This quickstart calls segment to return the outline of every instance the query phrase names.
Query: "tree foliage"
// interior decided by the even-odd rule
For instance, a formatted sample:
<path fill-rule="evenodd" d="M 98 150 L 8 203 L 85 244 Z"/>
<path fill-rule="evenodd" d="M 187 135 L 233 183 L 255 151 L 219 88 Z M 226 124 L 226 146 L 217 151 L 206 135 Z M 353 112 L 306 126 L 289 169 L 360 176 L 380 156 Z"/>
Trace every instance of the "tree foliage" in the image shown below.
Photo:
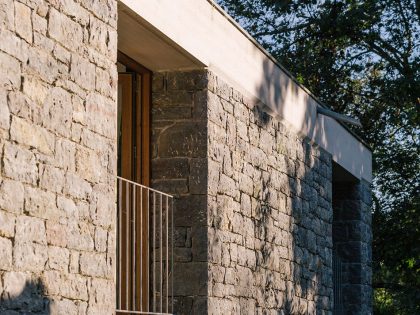
<path fill-rule="evenodd" d="M 218 1 L 229 13 L 303 84 L 334 110 L 359 118 L 364 128 L 354 130 L 370 145 L 374 154 L 374 265 L 374 281 L 377 312 L 385 315 L 388 310 L 393 314 L 419 314 L 420 295 L 420 210 L 419 206 L 420 180 L 420 8 L 419 0 L 226 0 Z"/>

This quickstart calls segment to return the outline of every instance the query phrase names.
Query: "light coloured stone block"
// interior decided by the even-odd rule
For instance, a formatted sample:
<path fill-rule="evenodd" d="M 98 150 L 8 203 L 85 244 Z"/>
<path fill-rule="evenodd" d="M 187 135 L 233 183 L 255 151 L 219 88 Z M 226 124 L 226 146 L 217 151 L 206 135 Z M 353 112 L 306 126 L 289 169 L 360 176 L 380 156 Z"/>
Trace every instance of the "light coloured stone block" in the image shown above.
<path fill-rule="evenodd" d="M 78 175 L 82 178 L 86 179 L 91 182 L 98 183 L 104 173 L 106 173 L 106 169 L 104 163 L 98 153 L 92 150 L 81 147 L 77 147 L 76 156 L 76 171 Z"/>
<path fill-rule="evenodd" d="M 15 241 L 20 243 L 33 242 L 41 244 L 46 244 L 46 238 L 45 225 L 44 220 L 38 218 L 26 216 L 19 216 L 16 220 L 16 232 Z"/>
<path fill-rule="evenodd" d="M 0 181 L 0 208 L 10 212 L 17 213 L 21 213 L 23 209 L 24 195 L 24 190 L 23 186 L 20 182 L 11 180 L 3 179 L 5 180 Z"/>
<path fill-rule="evenodd" d="M 53 154 L 54 150 L 54 141 L 55 143 L 54 135 L 50 133 L 44 129 L 36 125 L 30 123 L 21 118 L 17 117 L 13 117 L 12 120 L 10 133 L 11 135 L 11 139 L 21 144 L 36 148 L 42 153 L 49 155 Z"/>
<path fill-rule="evenodd" d="M 68 224 L 68 239 L 67 244 L 68 248 L 72 249 L 89 251 L 94 249 L 94 230 L 93 226 L 89 224 L 84 222 L 70 221 Z"/>
<path fill-rule="evenodd" d="M 11 56 L 13 56 L 19 60 L 24 63 L 28 60 L 28 48 L 29 50 L 28 44 L 13 33 L 5 29 L 0 28 L 0 38 L 2 39 L 0 42 L 0 50 L 5 52 Z"/>
<path fill-rule="evenodd" d="M 44 102 L 48 94 L 49 88 L 47 84 L 38 78 L 34 76 L 25 75 L 23 81 L 23 90 L 24 94 L 41 106 Z"/>
<path fill-rule="evenodd" d="M 107 231 L 99 227 L 98 226 L 95 230 L 95 250 L 99 252 L 105 252 L 107 249 L 107 238 L 108 234 Z"/>
<path fill-rule="evenodd" d="M 0 3 L 0 25 L 4 26 L 7 29 L 13 31 L 14 29 L 14 1 L 12 0 L 1 0 Z"/>
<path fill-rule="evenodd" d="M 58 138 L 56 142 L 55 148 L 55 152 L 54 165 L 66 171 L 75 171 L 75 162 L 76 148 L 75 143 L 70 141 L 66 139 Z"/>
<path fill-rule="evenodd" d="M 55 9 L 51 7 L 49 15 L 49 21 L 48 32 L 50 36 L 56 40 L 65 47 L 72 49 L 77 49 L 83 42 L 83 30 L 81 26 L 66 16 Z"/>
<path fill-rule="evenodd" d="M 46 223 L 46 232 L 47 242 L 48 244 L 63 247 L 67 246 L 68 237 L 69 237 L 67 225 L 59 223 L 59 222 L 51 220 L 47 220 Z"/>
<path fill-rule="evenodd" d="M 21 67 L 19 61 L 11 56 L 5 53 L 0 51 L 0 69 L 2 69 L 0 76 L 0 84 L 7 89 L 19 89 L 21 84 Z M 7 102 L 3 103 L 5 104 L 0 106 L 7 106 Z M 2 92 L 5 93 L 5 91 Z"/>
<path fill-rule="evenodd" d="M 44 270 L 46 262 L 48 258 L 47 246 L 34 243 L 15 243 L 13 250 L 13 264 L 16 269 L 21 271 L 25 271 L 40 272 Z"/>
<path fill-rule="evenodd" d="M 29 214 L 36 217 L 41 218 L 52 220 L 57 220 L 60 218 L 61 214 L 57 208 L 56 201 L 56 196 L 54 193 L 36 188 L 31 187 L 27 186 L 29 187 L 25 187 L 25 211 Z"/>
<path fill-rule="evenodd" d="M 10 240 L 6 238 L 0 237 L 0 269 L 6 270 L 10 270 L 10 269 L 12 265 L 12 248 L 13 248 L 11 240 Z"/>
<path fill-rule="evenodd" d="M 48 95 L 45 100 L 42 113 L 43 117 L 42 125 L 51 130 L 66 138 L 70 138 L 71 131 L 70 131 L 72 119 L 72 101 L 71 94 L 67 91 L 62 88 L 56 87 L 50 90 Z"/>
<path fill-rule="evenodd" d="M 68 218 L 74 218 L 78 219 L 79 218 L 78 209 L 76 205 L 72 199 L 61 196 L 57 196 L 57 204 L 58 208 L 63 215 L 64 216 Z"/>
<path fill-rule="evenodd" d="M 70 76 L 72 80 L 84 89 L 89 90 L 93 90 L 95 86 L 95 66 L 87 60 L 75 54 L 73 54 L 71 58 Z"/>
<path fill-rule="evenodd" d="M 91 252 L 82 252 L 80 256 L 80 269 L 82 274 L 88 276 L 106 278 L 110 278 L 113 273 L 112 267 L 107 260 L 106 254 L 103 254 Z"/>
<path fill-rule="evenodd" d="M 50 308 L 51 314 L 60 315 L 74 314 L 75 315 L 85 315 L 87 311 L 87 306 L 88 306 L 86 302 L 74 300 L 64 299 L 52 299 L 51 303 L 50 304 Z"/>
<path fill-rule="evenodd" d="M 7 95 L 6 90 L 2 89 L 1 91 L 0 89 L 0 128 L 8 131 L 10 127 L 10 113 L 7 100 Z M 0 67 L 1 69 L 1 64 Z"/>
<path fill-rule="evenodd" d="M 112 188 L 103 184 L 99 184 L 94 186 L 90 202 L 90 215 L 95 225 L 99 225 L 105 227 L 109 227 L 115 219 L 115 210 L 116 212 L 115 203 L 115 193 L 112 186 Z"/>
<path fill-rule="evenodd" d="M 27 6 L 19 2 L 15 2 L 15 29 L 17 33 L 18 34 L 27 41 L 27 42 L 32 43 L 32 28 L 31 13 L 31 9 Z"/>
<path fill-rule="evenodd" d="M 64 171 L 58 168 L 53 167 L 49 165 L 41 164 L 39 167 L 39 186 L 49 191 L 60 193 L 62 192 L 65 180 L 65 176 Z"/>
<path fill-rule="evenodd" d="M 9 238 L 14 237 L 15 231 L 15 215 L 4 211 L 0 209 L 0 236 Z"/>
<path fill-rule="evenodd" d="M 65 180 L 64 193 L 71 196 L 81 199 L 87 199 L 89 198 L 92 191 L 92 187 L 91 186 L 87 181 L 75 174 L 68 172 L 66 175 Z"/>
<path fill-rule="evenodd" d="M 53 246 L 49 246 L 48 249 L 48 267 L 51 269 L 63 272 L 67 272 L 68 271 L 69 261 L 69 249 Z"/>

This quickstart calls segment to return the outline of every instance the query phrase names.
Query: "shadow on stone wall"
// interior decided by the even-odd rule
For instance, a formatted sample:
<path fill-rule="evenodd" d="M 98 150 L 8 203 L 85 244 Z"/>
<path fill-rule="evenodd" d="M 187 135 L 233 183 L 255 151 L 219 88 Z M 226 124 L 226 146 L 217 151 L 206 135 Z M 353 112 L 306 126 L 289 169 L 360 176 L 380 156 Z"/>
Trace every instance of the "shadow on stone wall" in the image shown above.
<path fill-rule="evenodd" d="M 45 295 L 45 287 L 40 279 L 33 281 L 25 281 L 23 287 L 19 282 L 19 278 L 13 279 L 13 273 L 9 273 L 10 277 L 4 284 L 3 292 L 1 296 L 0 307 L 0 315 L 36 314 L 43 315 L 47 315 L 51 314 L 50 305 L 50 300 Z"/>
<path fill-rule="evenodd" d="M 297 152 L 301 150 L 304 156 L 300 156 L 306 166 L 302 172 L 302 165 L 298 168 L 299 158 L 293 163 L 286 163 L 286 172 L 288 176 L 288 187 L 292 197 L 288 199 L 292 202 L 286 206 L 291 217 L 290 228 L 291 239 L 288 245 L 291 263 L 291 279 L 286 280 L 286 287 L 282 298 L 278 298 L 277 305 L 282 307 L 276 312 L 280 314 L 313 314 L 332 310 L 332 211 L 331 160 L 329 155 L 321 149 L 312 147 L 308 139 L 296 137 L 303 148 L 297 148 Z M 270 235 L 268 221 L 271 214 L 270 203 L 270 176 L 261 180 L 262 191 L 260 205 L 261 219 L 255 222 L 255 231 L 259 231 L 266 236 Z M 292 93 L 294 97 L 298 97 L 299 89 L 291 79 L 280 78 L 282 88 L 273 92 L 273 96 L 279 115 L 283 116 L 284 109 L 282 105 L 286 100 L 286 93 Z M 280 129 L 285 128 L 278 120 L 265 112 L 266 107 L 256 104 L 253 109 L 255 121 L 261 128 L 265 128 L 274 123 L 279 124 Z M 274 241 L 267 239 L 261 251 L 262 259 L 257 261 L 257 268 L 264 268 L 274 251 Z M 259 89 L 259 93 L 267 93 L 267 83 L 273 80 L 275 66 L 271 63 L 265 62 L 263 66 L 265 77 Z M 267 274 L 265 290 L 268 299 L 274 284 L 270 282 L 273 277 L 268 269 L 264 269 Z M 314 150 L 318 151 L 319 160 L 315 162 L 313 157 Z M 285 155 L 289 155 L 288 141 L 285 145 Z M 275 140 L 282 142 L 283 134 Z M 313 301 L 312 305 L 301 300 Z M 294 135 L 295 130 L 290 130 L 290 134 Z M 311 128 L 314 126 L 305 126 Z"/>

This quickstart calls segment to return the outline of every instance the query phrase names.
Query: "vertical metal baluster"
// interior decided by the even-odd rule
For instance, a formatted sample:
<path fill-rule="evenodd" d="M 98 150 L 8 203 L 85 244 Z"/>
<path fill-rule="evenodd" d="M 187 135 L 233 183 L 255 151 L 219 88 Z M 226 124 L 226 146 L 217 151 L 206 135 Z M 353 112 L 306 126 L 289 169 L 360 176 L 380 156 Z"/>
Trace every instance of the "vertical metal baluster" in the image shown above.
<path fill-rule="evenodd" d="M 146 232 L 147 241 L 146 262 L 146 271 L 145 275 L 147 278 L 147 290 L 146 307 L 147 305 L 146 311 L 149 312 L 150 310 L 150 296 L 149 292 L 150 288 L 150 216 L 150 192 L 148 188 L 146 188 L 147 203 L 146 220 L 147 226 L 148 228 Z"/>
<path fill-rule="evenodd" d="M 173 283 L 174 275 L 174 206 L 173 197 L 171 197 L 171 228 L 172 226 L 171 235 L 171 311 L 173 314 L 174 310 L 174 302 L 173 293 L 174 287 Z"/>
<path fill-rule="evenodd" d="M 166 196 L 166 267 L 166 313 L 170 312 L 169 311 L 169 302 L 168 298 L 169 294 L 169 248 L 169 224 L 168 220 L 169 216 L 169 198 L 170 197 Z"/>
<path fill-rule="evenodd" d="M 162 265 L 163 259 L 163 217 L 162 213 L 163 203 L 163 197 L 161 193 L 160 195 L 160 242 L 160 286 L 160 312 L 164 311 L 163 310 L 162 306 L 163 286 L 163 268 L 162 270 L 163 263 Z"/>
<path fill-rule="evenodd" d="M 118 256 L 118 307 L 120 310 L 122 304 L 121 297 L 121 289 L 122 285 L 121 280 L 121 263 L 122 241 L 121 233 L 122 229 L 122 180 L 118 178 L 118 184 L 119 188 L 118 195 L 118 227 L 119 225 L 118 232 L 119 243 Z"/>
<path fill-rule="evenodd" d="M 143 249 L 142 242 L 143 244 L 143 212 L 144 214 L 143 207 L 143 189 L 144 188 L 140 187 L 140 311 L 143 311 L 143 303 L 142 299 L 143 289 L 142 285 L 143 279 L 142 261 Z"/>
<path fill-rule="evenodd" d="M 126 181 L 126 284 L 126 308 L 128 311 L 129 307 L 129 225 L 129 182 Z"/>
<path fill-rule="evenodd" d="M 132 248 L 132 291 L 133 289 L 132 296 L 133 309 L 135 312 L 136 308 L 136 269 L 135 271 L 136 265 L 136 250 L 135 252 L 136 246 L 135 248 L 136 242 L 136 191 L 137 187 L 136 185 L 132 185 L 133 194 L 132 198 L 133 200 L 132 211 L 133 209 L 132 227 L 133 231 Z"/>
<path fill-rule="evenodd" d="M 156 279 L 155 274 L 156 250 L 155 246 L 156 240 L 156 235 L 155 237 L 156 231 L 156 196 L 154 190 L 153 193 L 153 228 L 152 232 L 153 236 L 152 248 L 153 252 L 153 275 L 152 279 L 153 285 L 153 293 L 152 291 L 153 297 L 153 305 L 152 303 L 153 308 L 153 312 L 156 312 Z"/>

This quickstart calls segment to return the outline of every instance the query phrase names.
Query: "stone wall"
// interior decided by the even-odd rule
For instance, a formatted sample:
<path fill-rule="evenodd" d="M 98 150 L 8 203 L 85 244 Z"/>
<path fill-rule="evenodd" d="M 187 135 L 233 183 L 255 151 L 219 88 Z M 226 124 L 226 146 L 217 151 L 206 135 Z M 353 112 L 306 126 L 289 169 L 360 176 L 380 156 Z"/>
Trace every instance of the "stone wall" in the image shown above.
<path fill-rule="evenodd" d="M 209 314 L 331 314 L 332 304 L 332 232 L 331 183 L 332 169 L 331 156 L 298 136 L 277 120 L 260 111 L 253 101 L 234 90 L 218 78 L 210 74 L 208 100 L 208 125 L 209 145 L 208 149 L 209 261 Z"/>
<path fill-rule="evenodd" d="M 366 182 L 334 182 L 333 187 L 333 207 L 334 211 L 333 232 L 334 248 L 336 254 L 342 263 L 342 283 L 341 288 L 342 296 L 343 314 L 372 314 L 372 289 L 371 285 L 372 271 L 372 267 L 371 263 L 372 259 L 371 245 L 372 241 L 371 220 L 371 192 L 370 185 Z"/>
<path fill-rule="evenodd" d="M 7 309 L 7 314 L 31 313 L 54 314 L 112 314 L 114 310 L 115 209 L 116 141 L 116 107 L 117 73 L 115 64 L 117 49 L 117 1 L 90 1 L 0 0 L 0 227 L 0 313 Z"/>
<path fill-rule="evenodd" d="M 175 194 L 175 222 L 176 228 L 175 259 L 175 309 L 178 314 L 279 314 L 328 313 L 332 308 L 332 258 L 331 158 L 327 153 L 294 134 L 284 125 L 260 111 L 253 102 L 234 90 L 211 73 L 204 71 L 154 73 L 152 119 L 152 183 L 155 188 Z"/>
<path fill-rule="evenodd" d="M 176 196 L 174 217 L 175 231 L 174 253 L 175 257 L 174 274 L 174 301 L 176 314 L 207 314 L 208 273 L 207 256 L 208 231 L 207 216 L 207 71 L 202 71 L 159 73 L 155 73 L 153 78 L 152 131 L 152 163 L 151 167 L 152 187 Z"/>

